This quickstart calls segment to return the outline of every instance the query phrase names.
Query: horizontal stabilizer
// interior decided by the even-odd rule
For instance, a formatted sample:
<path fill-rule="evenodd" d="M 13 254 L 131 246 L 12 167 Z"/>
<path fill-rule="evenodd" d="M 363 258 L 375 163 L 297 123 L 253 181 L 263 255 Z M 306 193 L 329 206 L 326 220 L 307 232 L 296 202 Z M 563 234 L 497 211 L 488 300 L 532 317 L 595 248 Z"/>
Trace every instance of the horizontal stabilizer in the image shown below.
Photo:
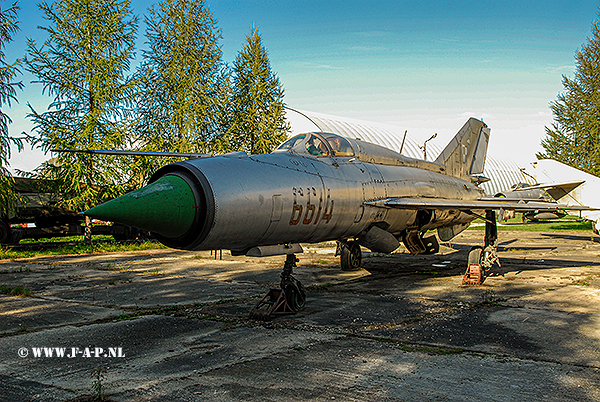
<path fill-rule="evenodd" d="M 577 181 L 558 183 L 540 184 L 524 187 L 517 188 L 512 191 L 526 191 L 534 189 L 542 189 L 546 191 L 554 200 L 558 200 L 563 197 L 567 195 L 576 188 L 585 183 L 585 179 L 580 181 Z"/>

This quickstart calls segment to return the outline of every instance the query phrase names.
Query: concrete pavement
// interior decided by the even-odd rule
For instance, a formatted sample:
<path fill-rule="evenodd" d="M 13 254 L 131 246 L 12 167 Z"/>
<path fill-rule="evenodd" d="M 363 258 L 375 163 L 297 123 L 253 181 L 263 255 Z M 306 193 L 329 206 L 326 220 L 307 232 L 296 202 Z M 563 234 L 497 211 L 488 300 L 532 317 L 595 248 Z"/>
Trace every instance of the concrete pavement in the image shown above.
<path fill-rule="evenodd" d="M 470 229 L 443 247 L 441 256 L 410 256 L 401 250 L 392 255 L 366 254 L 362 271 L 340 272 L 333 244 L 316 245 L 300 255 L 296 275 L 308 289 L 307 307 L 299 313 L 264 322 L 248 319 L 248 311 L 269 288 L 277 284 L 284 257 L 232 257 L 226 252 L 223 260 L 215 260 L 209 253 L 163 250 L 101 255 L 53 257 L 0 262 L 0 284 L 30 288 L 32 297 L 0 296 L 0 401 L 62 401 L 91 394 L 93 369 L 106 367 L 106 376 L 101 380 L 107 396 L 115 401 L 361 400 L 395 400 L 600 401 L 600 239 L 584 232 L 555 233 L 500 232 L 500 263 L 482 286 L 461 286 L 468 249 L 482 240 L 482 232 Z"/>

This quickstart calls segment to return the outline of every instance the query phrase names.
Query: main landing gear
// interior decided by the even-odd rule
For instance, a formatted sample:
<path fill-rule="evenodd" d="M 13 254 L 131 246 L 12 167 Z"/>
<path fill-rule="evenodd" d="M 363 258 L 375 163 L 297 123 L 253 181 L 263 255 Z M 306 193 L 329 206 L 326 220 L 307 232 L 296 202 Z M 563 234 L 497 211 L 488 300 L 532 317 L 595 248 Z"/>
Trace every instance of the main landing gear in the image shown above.
<path fill-rule="evenodd" d="M 295 278 L 292 274 L 298 260 L 294 254 L 288 254 L 281 275 L 280 289 L 270 289 L 266 296 L 260 301 L 256 305 L 250 313 L 250 317 L 255 319 L 266 320 L 275 315 L 292 314 L 304 308 L 306 300 L 306 293 L 304 288 L 300 281 Z"/>
<path fill-rule="evenodd" d="M 463 285 L 478 285 L 482 284 L 493 266 L 496 262 L 500 266 L 497 250 L 497 227 L 495 210 L 486 210 L 486 227 L 484 247 L 478 246 L 473 246 L 469 253 L 467 270 L 463 278 Z"/>
<path fill-rule="evenodd" d="M 336 251 L 335 256 L 340 256 L 340 263 L 342 271 L 354 271 L 359 270 L 362 260 L 362 254 L 360 246 L 358 241 L 337 241 L 337 247 Z"/>

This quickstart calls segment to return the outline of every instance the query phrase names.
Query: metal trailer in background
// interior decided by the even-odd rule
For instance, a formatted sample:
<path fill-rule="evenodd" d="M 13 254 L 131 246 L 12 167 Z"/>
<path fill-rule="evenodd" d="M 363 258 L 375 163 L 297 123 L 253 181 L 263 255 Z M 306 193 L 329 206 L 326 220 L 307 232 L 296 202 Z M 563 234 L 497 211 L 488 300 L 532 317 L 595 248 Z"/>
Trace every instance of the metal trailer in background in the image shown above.
<path fill-rule="evenodd" d="M 17 244 L 21 239 L 28 238 L 38 239 L 43 238 L 84 235 L 84 217 L 76 211 L 60 206 L 60 197 L 50 191 L 45 189 L 39 180 L 29 178 L 15 177 L 15 190 L 21 196 L 23 201 L 19 203 L 15 212 L 0 217 L 0 244 Z M 134 239 L 141 235 L 140 230 L 127 226 L 105 222 L 92 226 L 92 235 L 111 235 L 117 240 Z"/>

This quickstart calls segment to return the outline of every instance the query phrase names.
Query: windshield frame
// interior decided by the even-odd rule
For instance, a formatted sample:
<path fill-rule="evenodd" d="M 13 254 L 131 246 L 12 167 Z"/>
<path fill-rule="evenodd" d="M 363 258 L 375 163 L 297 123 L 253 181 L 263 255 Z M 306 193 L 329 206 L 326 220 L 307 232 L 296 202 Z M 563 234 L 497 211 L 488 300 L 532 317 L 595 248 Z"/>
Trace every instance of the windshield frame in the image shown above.
<path fill-rule="evenodd" d="M 300 133 L 284 142 L 274 151 L 284 151 L 293 152 L 299 154 L 307 154 L 314 157 L 335 157 L 350 158 L 355 157 L 355 151 L 350 141 L 344 137 L 338 134 L 321 132 Z"/>

